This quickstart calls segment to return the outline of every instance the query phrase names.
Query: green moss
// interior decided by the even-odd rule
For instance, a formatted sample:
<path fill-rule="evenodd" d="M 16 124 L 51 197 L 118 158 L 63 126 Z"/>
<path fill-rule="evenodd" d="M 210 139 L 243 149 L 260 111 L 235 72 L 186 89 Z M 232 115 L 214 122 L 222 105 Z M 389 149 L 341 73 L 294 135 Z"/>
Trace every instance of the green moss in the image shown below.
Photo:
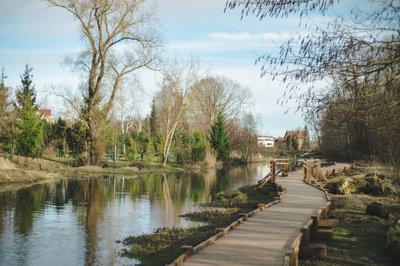
<path fill-rule="evenodd" d="M 221 210 L 208 210 L 201 212 L 195 212 L 186 214 L 181 216 L 188 220 L 197 222 L 206 223 L 213 226 L 214 228 L 219 227 L 223 227 L 231 223 L 239 218 L 239 208 L 231 208 L 233 209 Z"/>
<path fill-rule="evenodd" d="M 388 230 L 387 235 L 387 240 L 386 247 L 394 263 L 398 265 L 400 264 L 400 225 L 395 225 Z"/>
<path fill-rule="evenodd" d="M 222 206 L 233 206 L 235 205 L 247 203 L 248 199 L 246 194 L 243 193 L 238 190 L 234 190 L 230 191 L 227 191 L 221 192 L 216 195 L 215 202 L 217 202 Z"/>

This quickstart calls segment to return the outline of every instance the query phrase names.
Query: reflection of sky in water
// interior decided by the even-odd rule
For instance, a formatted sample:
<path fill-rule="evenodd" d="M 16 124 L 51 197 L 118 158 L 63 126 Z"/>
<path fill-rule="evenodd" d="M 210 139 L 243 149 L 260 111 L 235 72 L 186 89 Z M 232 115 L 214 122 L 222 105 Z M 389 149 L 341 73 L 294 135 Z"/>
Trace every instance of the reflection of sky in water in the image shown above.
<path fill-rule="evenodd" d="M 64 180 L 34 185 L 28 188 L 0 193 L 0 265 L 121 265 L 134 264 L 134 260 L 121 258 L 118 254 L 122 247 L 121 241 L 127 236 L 151 233 L 154 229 L 162 227 L 187 227 L 193 224 L 178 216 L 198 209 L 194 204 L 211 200 L 212 195 L 222 190 L 227 190 L 254 183 L 268 172 L 268 166 L 255 164 L 247 167 L 234 167 L 228 171 L 208 172 L 190 175 L 174 174 L 151 176 L 136 179 L 108 177 L 110 178 Z"/>

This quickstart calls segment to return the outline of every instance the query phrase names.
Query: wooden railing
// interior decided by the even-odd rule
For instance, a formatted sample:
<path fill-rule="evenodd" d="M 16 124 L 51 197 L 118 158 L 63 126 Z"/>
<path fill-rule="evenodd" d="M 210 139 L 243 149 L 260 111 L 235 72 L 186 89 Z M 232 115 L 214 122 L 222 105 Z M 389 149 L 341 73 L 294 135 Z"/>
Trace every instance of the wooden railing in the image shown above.
<path fill-rule="evenodd" d="M 289 159 L 274 159 L 270 161 L 270 172 L 264 177 L 258 181 L 258 188 L 260 188 L 264 186 L 269 182 L 276 183 L 276 176 L 280 174 L 283 176 L 287 176 L 289 171 L 289 163 L 290 163 Z"/>
<path fill-rule="evenodd" d="M 324 173 L 321 168 L 321 160 L 319 159 L 309 159 L 311 160 L 306 160 L 304 165 L 304 180 L 308 183 L 316 183 L 319 181 L 325 181 L 330 178 L 342 173 L 346 173 L 350 168 L 351 170 L 351 165 L 349 168 L 343 167 L 344 168 L 333 167 L 329 170 L 326 170 Z"/>
<path fill-rule="evenodd" d="M 321 167 L 321 163 L 320 159 L 317 159 L 313 160 L 307 160 L 305 165 L 304 166 L 304 180 L 305 178 L 306 182 L 311 183 L 311 179 L 314 178 L 318 179 L 319 180 L 322 176 Z"/>

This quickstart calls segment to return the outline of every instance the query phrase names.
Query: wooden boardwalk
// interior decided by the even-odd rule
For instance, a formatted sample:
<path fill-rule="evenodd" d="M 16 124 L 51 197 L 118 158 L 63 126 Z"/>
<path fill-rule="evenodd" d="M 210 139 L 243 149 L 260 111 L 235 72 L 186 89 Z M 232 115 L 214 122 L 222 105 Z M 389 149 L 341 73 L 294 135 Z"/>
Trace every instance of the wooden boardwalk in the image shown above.
<path fill-rule="evenodd" d="M 279 177 L 276 181 L 280 184 L 287 190 L 281 202 L 249 218 L 242 224 L 231 231 L 227 235 L 208 247 L 190 256 L 184 261 L 184 265 L 280 265 L 284 265 L 285 261 L 285 255 L 300 232 L 300 228 L 304 227 L 313 215 L 315 215 L 321 206 L 326 206 L 327 202 L 326 197 L 324 192 L 314 187 L 305 184 L 303 180 L 304 172 L 290 172 L 287 177 Z"/>

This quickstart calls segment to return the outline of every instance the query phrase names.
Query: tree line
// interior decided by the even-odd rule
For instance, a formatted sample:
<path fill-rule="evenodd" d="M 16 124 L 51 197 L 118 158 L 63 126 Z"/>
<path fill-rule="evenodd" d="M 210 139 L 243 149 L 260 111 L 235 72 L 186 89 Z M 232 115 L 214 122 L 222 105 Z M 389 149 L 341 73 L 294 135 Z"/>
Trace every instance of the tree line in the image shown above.
<path fill-rule="evenodd" d="M 245 110 L 251 99 L 249 89 L 225 77 L 207 75 L 203 77 L 197 77 L 187 84 L 186 92 L 181 90 L 182 81 L 177 80 L 178 75 L 166 75 L 163 80 L 151 103 L 150 113 L 144 119 L 137 116 L 118 116 L 115 110 L 107 117 L 102 129 L 102 150 L 101 163 L 108 159 L 132 161 L 172 162 L 183 164 L 189 164 L 206 162 L 210 164 L 228 159 L 233 150 L 236 158 L 243 162 L 249 161 L 253 152 L 257 150 L 256 118 Z M 0 129 L 0 150 L 9 156 L 17 155 L 26 158 L 36 158 L 44 155 L 58 157 L 73 157 L 78 165 L 90 164 L 90 131 L 86 121 L 79 116 L 72 120 L 61 117 L 51 121 L 40 113 L 31 67 L 27 64 L 21 77 L 21 84 L 15 91 L 6 85 L 6 75 L 3 67 L 0 86 Z"/>

